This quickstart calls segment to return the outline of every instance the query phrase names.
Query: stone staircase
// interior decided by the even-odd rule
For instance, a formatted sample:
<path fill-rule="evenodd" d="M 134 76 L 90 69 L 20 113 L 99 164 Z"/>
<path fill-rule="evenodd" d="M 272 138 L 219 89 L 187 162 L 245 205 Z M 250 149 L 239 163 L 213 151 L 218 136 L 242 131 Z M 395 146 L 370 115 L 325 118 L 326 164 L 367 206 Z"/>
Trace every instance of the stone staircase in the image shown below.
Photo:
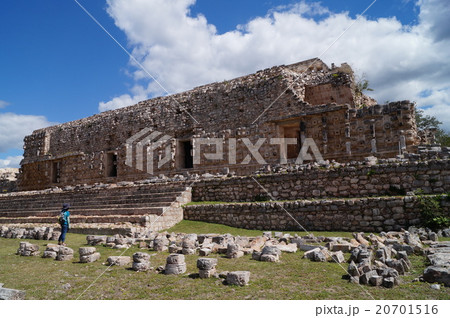
<path fill-rule="evenodd" d="M 20 192 L 0 195 L 0 225 L 12 225 L 24 227 L 41 226 L 55 226 L 59 212 L 63 203 L 70 203 L 72 233 L 80 229 L 95 228 L 128 227 L 149 227 L 153 230 L 159 230 L 171 227 L 183 219 L 182 205 L 191 201 L 191 189 L 184 182 L 172 182 L 170 183 L 146 184 L 125 183 L 121 186 L 115 185 L 85 186 L 64 191 L 60 189 L 53 190 Z"/>

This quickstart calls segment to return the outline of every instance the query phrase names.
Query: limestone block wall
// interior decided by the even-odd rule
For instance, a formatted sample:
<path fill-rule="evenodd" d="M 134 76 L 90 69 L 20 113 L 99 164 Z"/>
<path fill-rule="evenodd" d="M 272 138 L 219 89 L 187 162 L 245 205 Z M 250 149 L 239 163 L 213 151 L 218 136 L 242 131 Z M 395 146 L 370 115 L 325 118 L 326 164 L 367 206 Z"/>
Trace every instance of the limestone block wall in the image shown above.
<path fill-rule="evenodd" d="M 348 140 L 352 154 L 364 153 L 368 154 L 372 153 L 379 157 L 394 157 L 400 153 L 400 148 L 404 147 L 403 151 L 411 152 L 415 145 L 419 144 L 419 139 L 415 119 L 415 105 L 406 100 L 385 105 L 378 105 L 357 109 L 349 109 L 350 124 L 348 136 Z"/>
<path fill-rule="evenodd" d="M 183 205 L 191 202 L 192 196 L 192 188 L 188 187 L 181 194 L 170 206 L 164 209 L 164 213 L 159 216 L 154 215 L 150 215 L 146 222 L 145 227 L 153 231 L 159 231 L 167 229 L 172 227 L 178 223 L 183 220 Z"/>
<path fill-rule="evenodd" d="M 378 196 L 398 194 L 421 189 L 428 194 L 450 192 L 450 160 L 436 160 L 427 162 L 409 162 L 377 165 L 373 166 L 352 166 L 329 170 L 318 168 L 294 173 L 239 177 L 198 181 L 193 188 L 193 201 L 213 201 L 236 202 L 264 200 L 271 197 L 266 193 L 266 189 L 275 200 L 289 200 L 309 198 L 344 197 L 355 197 Z"/>
<path fill-rule="evenodd" d="M 333 200 L 299 201 L 278 203 L 254 203 L 203 205 L 193 205 L 184 207 L 184 218 L 190 220 L 217 223 L 240 228 L 264 230 L 304 230 L 297 224 L 299 223 L 309 231 L 356 231 L 375 232 L 396 230 L 420 223 L 420 205 L 416 197 L 386 197 L 382 198 L 366 198 Z M 448 199 L 442 201 L 444 213 L 450 215 L 450 206 Z"/>

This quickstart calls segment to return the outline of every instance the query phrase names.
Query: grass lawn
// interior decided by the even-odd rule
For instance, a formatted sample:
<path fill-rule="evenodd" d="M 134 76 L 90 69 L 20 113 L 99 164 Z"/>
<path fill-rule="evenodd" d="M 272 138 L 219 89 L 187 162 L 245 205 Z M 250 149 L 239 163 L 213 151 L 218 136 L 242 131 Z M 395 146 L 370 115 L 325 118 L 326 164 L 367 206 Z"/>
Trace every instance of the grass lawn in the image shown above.
<path fill-rule="evenodd" d="M 429 283 L 410 282 L 415 278 L 422 274 L 425 267 L 423 256 L 412 256 L 413 269 L 409 275 L 401 277 L 404 283 L 390 290 L 380 287 L 360 286 L 349 283 L 341 278 L 346 272 L 336 263 L 315 263 L 301 258 L 303 251 L 292 254 L 283 253 L 280 263 L 268 263 L 251 260 L 250 254 L 238 259 L 227 259 L 219 255 L 210 256 L 219 258 L 217 271 L 249 270 L 251 274 L 250 285 L 245 287 L 225 286 L 217 279 L 194 279 L 189 277 L 188 273 L 197 273 L 196 264 L 197 255 L 186 255 L 187 273 L 179 276 L 166 276 L 155 272 L 137 273 L 126 267 L 112 267 L 87 290 L 80 299 L 371 299 L 365 290 L 376 299 L 450 299 L 449 289 L 432 290 Z M 36 257 L 22 257 L 15 254 L 21 240 L 0 238 L 0 283 L 4 283 L 4 287 L 25 290 L 27 294 L 27 299 L 75 299 L 108 268 L 102 264 L 109 256 L 121 254 L 123 250 L 115 250 L 100 246 L 96 248 L 102 254 L 101 260 L 90 264 L 78 263 L 78 248 L 85 245 L 85 235 L 68 233 L 67 244 L 76 251 L 74 261 L 62 262 Z M 233 228 L 221 225 L 189 221 L 183 221 L 168 231 L 192 233 L 230 233 L 234 235 L 261 235 L 262 231 L 252 231 Z M 151 258 L 152 267 L 164 266 L 168 252 L 148 252 L 155 255 Z M 341 235 L 350 236 L 352 233 L 329 233 L 313 232 L 317 235 Z M 42 252 L 48 242 L 42 241 L 26 240 L 32 243 L 40 245 Z M 126 251 L 124 255 L 130 256 L 141 249 L 134 247 Z M 68 289 L 62 288 L 67 282 L 72 286 Z M 342 264 L 345 270 L 348 264 Z"/>

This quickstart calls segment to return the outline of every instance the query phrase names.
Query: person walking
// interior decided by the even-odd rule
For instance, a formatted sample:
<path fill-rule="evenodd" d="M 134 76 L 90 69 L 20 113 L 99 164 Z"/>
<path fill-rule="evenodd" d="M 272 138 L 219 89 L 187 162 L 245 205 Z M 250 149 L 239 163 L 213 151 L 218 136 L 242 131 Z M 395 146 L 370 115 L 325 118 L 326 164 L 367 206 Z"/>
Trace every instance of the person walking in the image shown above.
<path fill-rule="evenodd" d="M 64 203 L 59 217 L 59 223 L 61 226 L 61 234 L 58 240 L 58 245 L 61 245 L 66 246 L 65 242 L 66 234 L 69 231 L 70 227 L 70 214 L 69 210 L 70 206 L 68 203 Z"/>

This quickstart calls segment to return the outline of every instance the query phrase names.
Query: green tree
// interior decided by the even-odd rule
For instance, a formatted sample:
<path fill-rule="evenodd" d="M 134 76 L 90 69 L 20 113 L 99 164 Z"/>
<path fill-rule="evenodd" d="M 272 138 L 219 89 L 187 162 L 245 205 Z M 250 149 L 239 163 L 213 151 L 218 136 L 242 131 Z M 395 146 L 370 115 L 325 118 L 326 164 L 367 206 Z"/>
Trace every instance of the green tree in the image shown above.
<path fill-rule="evenodd" d="M 355 92 L 357 95 L 361 95 L 366 91 L 373 91 L 373 89 L 369 87 L 369 81 L 365 78 L 365 74 L 363 74 L 360 79 L 358 77 L 355 86 Z"/>
<path fill-rule="evenodd" d="M 445 131 L 440 127 L 443 124 L 436 117 L 428 115 L 424 115 L 424 110 L 416 108 L 416 125 L 419 130 L 432 129 L 436 129 L 435 138 L 436 136 L 436 142 L 444 146 L 450 147 L 450 134 Z"/>

